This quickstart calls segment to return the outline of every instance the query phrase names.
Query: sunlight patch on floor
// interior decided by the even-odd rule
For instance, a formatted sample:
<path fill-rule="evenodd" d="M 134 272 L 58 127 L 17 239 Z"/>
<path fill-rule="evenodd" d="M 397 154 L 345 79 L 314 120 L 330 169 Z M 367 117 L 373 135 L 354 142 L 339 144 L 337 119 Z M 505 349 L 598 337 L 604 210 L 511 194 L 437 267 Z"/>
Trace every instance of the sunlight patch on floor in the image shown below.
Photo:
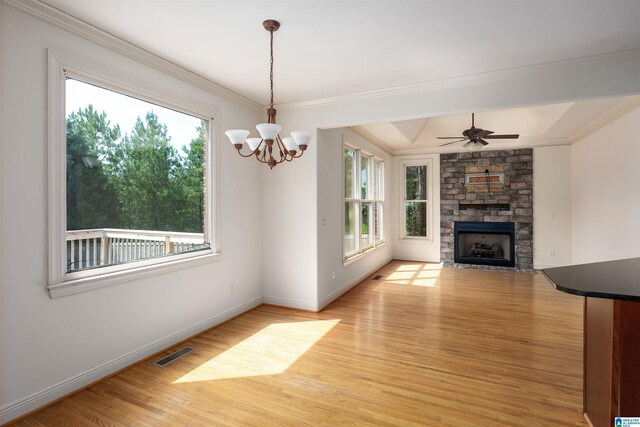
<path fill-rule="evenodd" d="M 384 279 L 384 283 L 388 283 L 427 287 L 435 287 L 443 267 L 441 263 L 428 263 L 424 264 L 413 264 L 401 265 Z"/>
<path fill-rule="evenodd" d="M 385 280 L 404 280 L 411 279 L 415 276 L 416 272 L 401 272 L 397 271 L 393 273 L 391 273 L 387 278 L 386 276 Z"/>
<path fill-rule="evenodd" d="M 398 285 L 409 285 L 411 284 L 411 280 L 386 280 L 382 283 L 400 284 Z"/>
<path fill-rule="evenodd" d="M 272 324 L 215 357 L 173 382 L 173 384 L 267 375 L 274 375 L 283 373 L 339 322 L 340 319 Z"/>
<path fill-rule="evenodd" d="M 397 266 L 396 271 L 409 271 L 414 272 L 419 270 L 420 266 L 419 264 L 409 264 L 405 265 Z"/>
<path fill-rule="evenodd" d="M 441 270 L 423 270 L 418 273 L 415 277 L 419 279 L 430 278 L 436 278 L 440 276 Z"/>
<path fill-rule="evenodd" d="M 412 281 L 411 285 L 415 286 L 434 287 L 435 287 L 437 283 L 437 279 L 433 278 L 428 278 L 430 279 L 416 279 Z"/>

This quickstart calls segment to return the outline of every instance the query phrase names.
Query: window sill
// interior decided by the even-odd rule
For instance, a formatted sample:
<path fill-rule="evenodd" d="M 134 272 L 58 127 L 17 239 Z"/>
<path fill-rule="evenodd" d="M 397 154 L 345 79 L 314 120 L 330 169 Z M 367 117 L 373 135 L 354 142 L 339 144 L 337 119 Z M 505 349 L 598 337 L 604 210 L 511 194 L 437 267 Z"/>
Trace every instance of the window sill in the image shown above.
<path fill-rule="evenodd" d="M 136 267 L 130 269 L 82 278 L 64 281 L 60 283 L 48 285 L 47 288 L 52 299 L 73 295 L 109 286 L 163 274 L 170 272 L 218 261 L 222 253 L 209 250 L 203 254 L 199 254 L 191 257 L 169 261 L 158 264 Z"/>
<path fill-rule="evenodd" d="M 399 239 L 401 243 L 418 244 L 433 244 L 434 242 L 432 238 L 424 237 L 403 237 Z"/>
<path fill-rule="evenodd" d="M 348 258 L 344 259 L 343 263 L 343 267 L 351 264 L 371 253 L 375 252 L 376 250 L 385 246 L 386 246 L 386 242 L 384 240 L 383 242 L 374 247 L 368 249 L 358 254 L 353 255 Z"/>

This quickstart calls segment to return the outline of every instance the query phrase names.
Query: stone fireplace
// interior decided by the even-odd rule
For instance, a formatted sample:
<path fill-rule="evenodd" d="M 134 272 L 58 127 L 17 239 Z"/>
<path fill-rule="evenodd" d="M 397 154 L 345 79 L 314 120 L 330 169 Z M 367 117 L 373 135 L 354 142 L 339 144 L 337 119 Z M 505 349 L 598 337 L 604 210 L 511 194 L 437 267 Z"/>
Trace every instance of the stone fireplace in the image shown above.
<path fill-rule="evenodd" d="M 532 149 L 518 149 L 444 154 L 440 156 L 441 230 L 441 258 L 445 266 L 468 268 L 516 271 L 533 271 L 533 162 Z"/>

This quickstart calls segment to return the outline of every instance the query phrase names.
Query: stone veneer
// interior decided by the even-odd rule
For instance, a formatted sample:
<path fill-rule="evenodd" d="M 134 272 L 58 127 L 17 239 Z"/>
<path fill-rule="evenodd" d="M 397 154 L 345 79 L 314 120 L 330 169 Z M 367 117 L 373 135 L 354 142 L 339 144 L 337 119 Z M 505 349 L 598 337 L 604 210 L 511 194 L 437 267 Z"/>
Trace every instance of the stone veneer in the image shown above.
<path fill-rule="evenodd" d="M 518 149 L 440 154 L 441 259 L 445 266 L 451 266 L 465 268 L 516 271 L 532 271 L 533 267 L 533 154 L 532 149 Z M 515 222 L 515 268 L 461 264 L 454 263 L 454 221 Z M 465 186 L 465 173 L 480 173 L 486 171 L 504 173 L 504 185 L 491 185 L 491 192 L 484 186 Z M 459 209 L 459 203 L 470 204 L 510 204 L 510 210 L 505 211 L 490 209 Z"/>

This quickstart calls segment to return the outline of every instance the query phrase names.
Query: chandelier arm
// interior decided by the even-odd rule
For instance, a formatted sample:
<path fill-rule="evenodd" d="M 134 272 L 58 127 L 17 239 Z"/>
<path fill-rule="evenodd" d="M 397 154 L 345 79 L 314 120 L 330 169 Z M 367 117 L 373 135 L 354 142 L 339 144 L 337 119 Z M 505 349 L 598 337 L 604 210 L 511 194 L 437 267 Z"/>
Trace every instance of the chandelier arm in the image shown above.
<path fill-rule="evenodd" d="M 280 159 L 277 164 L 282 163 L 287 159 L 287 157 L 288 151 L 282 142 L 280 136 L 278 135 L 276 139 L 279 150 L 280 155 Z"/>
<path fill-rule="evenodd" d="M 275 163 L 276 165 L 284 162 L 285 160 L 285 156 L 283 151 L 278 142 L 276 144 L 279 151 L 277 161 L 275 155 L 274 157 L 272 152 L 271 155 L 271 157 Z M 278 138 L 277 136 L 276 141 L 278 141 L 279 137 Z"/>
<path fill-rule="evenodd" d="M 242 148 L 237 148 L 238 154 L 242 157 L 247 158 L 252 156 L 255 155 L 257 150 L 255 150 L 246 155 L 242 154 L 241 149 Z"/>
<path fill-rule="evenodd" d="M 258 145 L 255 151 L 255 155 L 257 160 L 263 163 L 267 163 L 264 161 L 264 153 L 266 150 L 266 144 L 263 138 L 260 143 Z M 263 159 L 263 160 L 260 159 L 260 155 L 262 155 Z"/>
<path fill-rule="evenodd" d="M 256 159 L 260 162 L 266 164 L 268 163 L 265 158 L 266 149 L 266 145 L 263 149 L 264 150 L 258 151 L 256 153 Z"/>

